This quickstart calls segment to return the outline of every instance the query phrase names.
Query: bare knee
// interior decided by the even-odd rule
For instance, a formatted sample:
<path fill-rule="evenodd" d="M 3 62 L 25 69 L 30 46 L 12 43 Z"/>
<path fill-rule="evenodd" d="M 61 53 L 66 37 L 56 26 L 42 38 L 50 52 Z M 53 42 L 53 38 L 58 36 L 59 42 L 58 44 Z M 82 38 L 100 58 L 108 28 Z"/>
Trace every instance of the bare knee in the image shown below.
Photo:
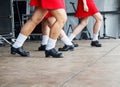
<path fill-rule="evenodd" d="M 86 20 L 82 20 L 81 23 L 81 25 L 85 27 L 86 25 L 87 27 L 88 21 Z"/>
<path fill-rule="evenodd" d="M 102 15 L 101 17 L 100 15 L 96 20 L 96 22 L 102 23 L 103 19 Z"/>
<path fill-rule="evenodd" d="M 63 18 L 63 23 L 65 24 L 67 20 L 67 16 L 66 14 Z"/>
<path fill-rule="evenodd" d="M 99 13 L 93 16 L 95 18 L 96 22 L 101 23 L 102 23 L 103 19 L 102 15 Z"/>
<path fill-rule="evenodd" d="M 66 23 L 67 19 L 67 16 L 65 15 L 63 16 L 61 16 L 58 20 L 58 21 L 62 26 Z"/>
<path fill-rule="evenodd" d="M 38 25 L 39 24 L 39 20 L 38 19 L 36 20 L 32 18 L 30 20 L 33 24 Z"/>

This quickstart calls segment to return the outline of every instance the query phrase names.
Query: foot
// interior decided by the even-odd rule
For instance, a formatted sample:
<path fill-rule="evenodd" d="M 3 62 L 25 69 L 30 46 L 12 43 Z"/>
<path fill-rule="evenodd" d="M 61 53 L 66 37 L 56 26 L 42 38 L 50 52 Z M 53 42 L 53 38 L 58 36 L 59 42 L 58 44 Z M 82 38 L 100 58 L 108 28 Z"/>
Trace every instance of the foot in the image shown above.
<path fill-rule="evenodd" d="M 78 47 L 79 45 L 73 42 L 72 42 L 74 46 L 74 47 Z"/>
<path fill-rule="evenodd" d="M 73 51 L 74 50 L 74 46 L 72 45 L 64 45 L 63 48 L 60 48 L 57 50 L 62 51 L 70 51 L 68 50 Z"/>
<path fill-rule="evenodd" d="M 26 57 L 30 56 L 30 53 L 29 52 L 25 52 L 23 48 L 24 47 L 15 48 L 11 46 L 11 54 L 15 55 L 16 53 L 22 56 Z"/>
<path fill-rule="evenodd" d="M 54 48 L 50 50 L 45 50 L 45 56 L 48 57 L 53 56 L 51 57 L 59 58 L 63 58 L 62 53 L 58 53 Z"/>
<path fill-rule="evenodd" d="M 91 46 L 99 47 L 103 46 L 98 42 L 100 41 L 92 41 L 91 44 Z"/>
<path fill-rule="evenodd" d="M 41 45 L 38 49 L 38 51 L 45 51 L 46 45 Z"/>

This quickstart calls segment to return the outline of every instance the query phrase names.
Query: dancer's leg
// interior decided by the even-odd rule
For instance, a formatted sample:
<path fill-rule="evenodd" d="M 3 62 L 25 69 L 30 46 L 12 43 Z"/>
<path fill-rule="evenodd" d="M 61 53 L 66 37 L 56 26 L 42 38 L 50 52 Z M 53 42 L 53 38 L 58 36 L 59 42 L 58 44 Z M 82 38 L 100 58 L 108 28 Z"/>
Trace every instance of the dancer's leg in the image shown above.
<path fill-rule="evenodd" d="M 93 16 L 96 21 L 93 27 L 93 39 L 91 43 L 91 46 L 101 47 L 102 46 L 99 42 L 98 40 L 98 36 L 102 22 L 103 19 L 101 14 L 99 13 L 94 14 Z"/>
<path fill-rule="evenodd" d="M 11 54 L 13 54 L 17 53 L 21 55 L 22 56 L 29 56 L 29 53 L 24 51 L 22 47 L 24 43 L 27 38 L 31 33 L 34 29 L 38 23 L 40 23 L 48 11 L 43 9 L 39 7 L 36 7 L 34 12 L 32 16 L 25 24 L 24 26 L 23 24 L 23 28 L 22 26 L 21 31 L 17 38 L 15 43 L 12 45 L 11 50 Z"/>
<path fill-rule="evenodd" d="M 81 32 L 88 23 L 89 19 L 89 17 L 85 17 L 87 18 L 83 18 L 80 23 L 81 24 L 78 24 L 70 35 L 69 38 L 71 42 L 76 36 L 77 35 Z"/>
<path fill-rule="evenodd" d="M 63 27 L 67 19 L 67 17 L 66 13 L 64 9 L 57 9 L 55 10 L 50 10 L 51 14 L 55 17 L 56 20 L 52 26 L 49 26 L 51 30 L 50 31 L 50 36 L 48 37 L 50 37 L 48 41 L 48 44 L 47 44 L 45 53 L 46 57 L 51 56 L 56 57 L 60 58 L 58 57 L 62 57 L 61 54 L 62 53 L 59 53 L 54 49 L 56 44 L 57 38 L 59 37 L 61 30 Z"/>

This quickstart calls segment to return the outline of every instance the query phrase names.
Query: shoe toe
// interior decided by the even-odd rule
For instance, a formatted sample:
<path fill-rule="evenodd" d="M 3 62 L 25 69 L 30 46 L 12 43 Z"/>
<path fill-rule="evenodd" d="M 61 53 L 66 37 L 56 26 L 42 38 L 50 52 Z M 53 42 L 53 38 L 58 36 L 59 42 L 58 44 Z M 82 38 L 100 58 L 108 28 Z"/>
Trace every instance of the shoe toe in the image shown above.
<path fill-rule="evenodd" d="M 47 58 L 51 56 L 55 58 L 63 58 L 63 57 L 62 53 L 58 53 L 53 47 L 53 49 L 47 50 L 45 50 L 45 55 Z"/>
<path fill-rule="evenodd" d="M 73 51 L 74 50 L 74 46 L 72 45 L 64 45 L 63 48 L 60 48 L 57 50 L 62 51 L 70 51 L 68 50 Z"/>
<path fill-rule="evenodd" d="M 74 47 L 78 47 L 79 45 L 76 43 L 72 42 Z"/>
<path fill-rule="evenodd" d="M 24 57 L 26 57 L 30 56 L 30 53 L 29 52 L 25 52 L 23 48 L 24 47 L 15 48 L 11 46 L 11 54 L 15 55 L 16 53 Z"/>

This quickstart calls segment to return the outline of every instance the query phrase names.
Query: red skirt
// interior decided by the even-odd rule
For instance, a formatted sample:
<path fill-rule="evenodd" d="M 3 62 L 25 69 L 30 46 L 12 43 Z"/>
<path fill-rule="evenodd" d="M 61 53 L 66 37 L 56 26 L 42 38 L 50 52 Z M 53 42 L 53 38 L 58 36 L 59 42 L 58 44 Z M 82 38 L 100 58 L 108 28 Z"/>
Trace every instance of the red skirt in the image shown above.
<path fill-rule="evenodd" d="M 64 0 L 31 0 L 30 2 L 30 6 L 41 7 L 44 9 L 56 9 L 65 8 Z"/>
<path fill-rule="evenodd" d="M 99 12 L 99 11 L 96 6 L 93 0 L 86 0 L 87 6 L 88 4 L 89 11 L 87 12 L 84 11 L 83 0 L 78 0 L 78 4 L 76 14 L 75 12 L 75 17 L 82 18 L 94 15 L 95 13 Z"/>

